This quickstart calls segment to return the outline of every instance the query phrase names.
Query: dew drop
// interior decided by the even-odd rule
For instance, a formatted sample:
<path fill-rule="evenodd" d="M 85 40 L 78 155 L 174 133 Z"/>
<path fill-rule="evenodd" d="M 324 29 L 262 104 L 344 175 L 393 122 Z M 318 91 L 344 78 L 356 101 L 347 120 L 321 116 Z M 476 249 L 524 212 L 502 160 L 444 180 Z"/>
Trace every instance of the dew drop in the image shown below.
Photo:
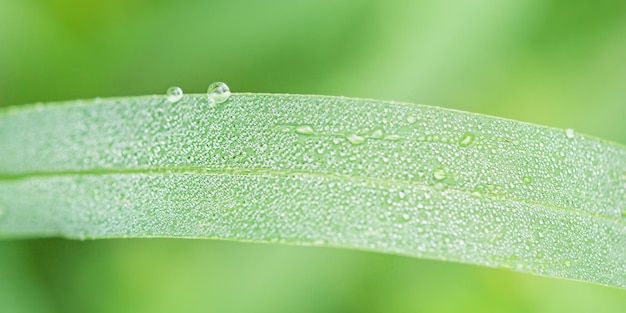
<path fill-rule="evenodd" d="M 571 268 L 571 261 L 567 260 L 565 262 L 564 260 L 564 265 L 569 268 L 570 266 Z"/>
<path fill-rule="evenodd" d="M 468 146 L 473 142 L 474 138 L 474 134 L 470 133 L 466 133 L 465 132 L 459 141 L 459 145 L 463 147 L 467 147 Z"/>
<path fill-rule="evenodd" d="M 481 198 L 482 196 L 482 194 L 478 191 L 472 191 L 471 194 L 471 196 L 478 198 Z"/>
<path fill-rule="evenodd" d="M 379 129 L 375 129 L 371 134 L 370 137 L 373 138 L 378 139 L 383 138 L 384 134 L 383 130 Z"/>
<path fill-rule="evenodd" d="M 567 129 L 566 129 L 565 133 L 568 138 L 574 138 L 575 132 L 574 134 L 574 130 L 573 128 L 569 128 Z"/>
<path fill-rule="evenodd" d="M 402 214 L 402 216 L 403 220 L 408 221 L 410 219 L 410 215 L 406 213 Z"/>
<path fill-rule="evenodd" d="M 531 177 L 527 176 L 524 176 L 522 179 L 522 181 L 526 184 L 530 184 L 532 181 Z"/>
<path fill-rule="evenodd" d="M 433 173 L 433 177 L 437 180 L 444 180 L 447 176 L 446 170 L 442 168 L 437 168 Z"/>
<path fill-rule="evenodd" d="M 303 134 L 307 135 L 314 134 L 314 131 L 312 127 L 307 125 L 301 125 L 303 126 L 299 126 L 295 129 L 296 133 Z"/>
<path fill-rule="evenodd" d="M 207 90 L 208 103 L 209 107 L 213 107 L 228 100 L 231 94 L 229 87 L 225 83 L 221 82 L 215 82 L 210 84 Z"/>
<path fill-rule="evenodd" d="M 396 141 L 401 139 L 404 138 L 398 135 L 392 134 L 390 135 L 389 135 L 384 138 L 385 140 Z"/>
<path fill-rule="evenodd" d="M 415 123 L 416 122 L 416 118 L 413 116 L 408 116 L 407 118 L 407 122 L 411 124 Z"/>
<path fill-rule="evenodd" d="M 346 138 L 351 144 L 356 145 L 362 144 L 365 142 L 365 138 L 354 133 L 346 137 Z"/>
<path fill-rule="evenodd" d="M 183 96 L 183 91 L 180 87 L 174 86 L 167 88 L 166 93 L 167 99 L 168 101 L 173 103 L 179 101 Z"/>

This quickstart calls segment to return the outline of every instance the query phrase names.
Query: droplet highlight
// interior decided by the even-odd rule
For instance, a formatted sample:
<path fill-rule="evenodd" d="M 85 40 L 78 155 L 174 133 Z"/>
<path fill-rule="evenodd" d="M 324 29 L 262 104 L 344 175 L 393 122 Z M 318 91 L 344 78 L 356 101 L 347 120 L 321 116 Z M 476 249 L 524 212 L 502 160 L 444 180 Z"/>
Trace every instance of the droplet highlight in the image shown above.
<path fill-rule="evenodd" d="M 566 129 L 565 133 L 568 138 L 574 138 L 575 134 L 575 133 L 573 128 L 570 128 Z"/>
<path fill-rule="evenodd" d="M 365 142 L 365 138 L 362 136 L 358 136 L 360 135 L 354 133 L 349 135 L 346 138 L 351 144 L 356 145 L 362 144 Z"/>
<path fill-rule="evenodd" d="M 182 99 L 183 95 L 183 91 L 180 87 L 174 86 L 167 88 L 166 93 L 167 99 L 168 101 L 173 103 L 177 102 Z"/>
<path fill-rule="evenodd" d="M 311 126 L 307 125 L 304 125 L 296 127 L 295 132 L 300 134 L 309 135 L 313 134 L 315 133 L 313 128 Z"/>
<path fill-rule="evenodd" d="M 215 82 L 210 84 L 207 90 L 207 94 L 208 102 L 209 107 L 213 107 L 226 101 L 227 101 L 231 94 L 229 87 L 225 83 L 221 82 Z"/>
<path fill-rule="evenodd" d="M 466 147 L 470 145 L 474 140 L 474 134 L 470 133 L 466 133 L 460 138 L 459 143 L 459 145 L 463 147 Z"/>
<path fill-rule="evenodd" d="M 370 136 L 370 137 L 375 139 L 379 139 L 383 138 L 384 134 L 383 130 L 381 129 L 377 129 L 373 130 Z"/>
<path fill-rule="evenodd" d="M 443 180 L 447 177 L 447 173 L 445 169 L 441 168 L 437 168 L 433 173 L 433 176 L 435 180 Z"/>

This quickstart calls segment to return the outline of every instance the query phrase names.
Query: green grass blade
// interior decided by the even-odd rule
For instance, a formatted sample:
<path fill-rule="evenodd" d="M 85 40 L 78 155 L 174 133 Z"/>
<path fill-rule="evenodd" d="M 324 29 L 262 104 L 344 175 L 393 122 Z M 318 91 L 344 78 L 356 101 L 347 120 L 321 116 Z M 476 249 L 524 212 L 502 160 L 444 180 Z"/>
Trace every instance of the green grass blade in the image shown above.
<path fill-rule="evenodd" d="M 7 238 L 59 236 L 69 238 L 165 237 L 204 238 L 344 247 L 505 268 L 626 288 L 626 150 L 623 146 L 574 133 L 519 122 L 434 107 L 383 101 L 317 96 L 235 94 L 225 103 L 213 108 L 207 106 L 205 96 L 193 95 L 171 104 L 162 96 L 91 100 L 0 109 L 0 236 Z"/>

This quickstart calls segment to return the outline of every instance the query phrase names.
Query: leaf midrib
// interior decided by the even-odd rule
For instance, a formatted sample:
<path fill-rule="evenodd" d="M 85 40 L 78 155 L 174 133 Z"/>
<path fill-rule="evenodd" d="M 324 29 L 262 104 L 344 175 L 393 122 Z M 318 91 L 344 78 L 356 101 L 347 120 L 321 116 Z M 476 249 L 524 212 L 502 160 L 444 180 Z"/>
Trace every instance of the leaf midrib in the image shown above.
<path fill-rule="evenodd" d="M 127 175 L 182 175 L 247 176 L 288 177 L 295 177 L 300 176 L 314 178 L 334 179 L 343 181 L 376 183 L 391 186 L 412 186 L 435 191 L 441 191 L 430 185 L 420 182 L 388 178 L 365 176 L 350 174 L 341 174 L 333 172 L 302 170 L 255 167 L 244 168 L 240 167 L 182 166 L 170 166 L 166 167 L 122 168 L 107 168 L 76 170 L 45 171 L 14 174 L 8 173 L 0 173 L 0 181 L 13 181 L 33 179 L 42 179 L 55 177 L 84 176 Z M 563 211 L 586 216 L 615 223 L 626 227 L 626 221 L 616 217 L 604 215 L 578 209 L 559 206 L 551 203 L 546 203 L 519 198 L 508 197 L 504 200 L 493 199 L 497 201 L 513 202 L 528 205 L 535 205 L 551 209 Z M 470 191 L 458 188 L 452 185 L 446 185 L 446 189 L 460 194 L 471 195 Z"/>

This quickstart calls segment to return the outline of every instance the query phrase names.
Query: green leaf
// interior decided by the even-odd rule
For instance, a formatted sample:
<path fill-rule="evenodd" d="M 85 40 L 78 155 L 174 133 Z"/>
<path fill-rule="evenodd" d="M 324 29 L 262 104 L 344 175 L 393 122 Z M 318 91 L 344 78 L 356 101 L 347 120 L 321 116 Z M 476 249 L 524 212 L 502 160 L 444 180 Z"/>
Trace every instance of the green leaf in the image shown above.
<path fill-rule="evenodd" d="M 318 96 L 236 94 L 218 107 L 208 107 L 205 95 L 185 96 L 180 102 L 170 103 L 162 96 L 104 99 L 5 108 L 0 111 L 0 236 L 7 238 L 59 236 L 69 238 L 172 237 L 217 239 L 342 247 L 483 265 L 626 288 L 626 150 L 623 146 L 567 131 L 434 107 L 384 101 Z"/>

